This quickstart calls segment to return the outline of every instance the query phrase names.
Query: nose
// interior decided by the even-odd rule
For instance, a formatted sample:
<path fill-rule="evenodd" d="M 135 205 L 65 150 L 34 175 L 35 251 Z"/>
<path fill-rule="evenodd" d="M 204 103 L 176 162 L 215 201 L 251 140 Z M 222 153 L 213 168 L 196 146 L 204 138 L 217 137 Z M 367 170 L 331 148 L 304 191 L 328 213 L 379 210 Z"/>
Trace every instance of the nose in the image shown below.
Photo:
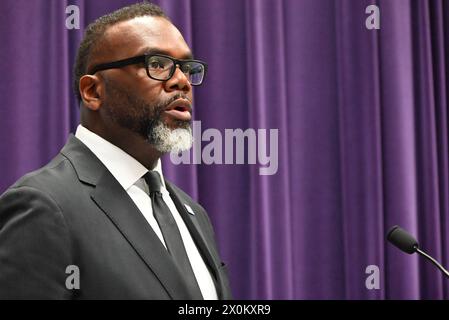
<path fill-rule="evenodd" d="M 175 69 L 175 71 L 173 75 L 170 79 L 165 82 L 165 86 L 167 91 L 177 91 L 175 90 L 186 92 L 186 93 L 191 91 L 192 87 L 187 76 L 183 73 L 179 67 L 179 65 L 177 65 Z"/>

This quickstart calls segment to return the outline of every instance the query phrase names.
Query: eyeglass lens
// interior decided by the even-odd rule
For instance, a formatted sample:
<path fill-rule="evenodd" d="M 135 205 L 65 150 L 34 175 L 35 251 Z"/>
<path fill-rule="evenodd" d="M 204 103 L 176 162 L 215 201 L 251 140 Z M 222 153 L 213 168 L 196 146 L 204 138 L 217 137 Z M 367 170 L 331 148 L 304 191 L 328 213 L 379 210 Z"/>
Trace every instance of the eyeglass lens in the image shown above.
<path fill-rule="evenodd" d="M 158 56 L 151 56 L 148 60 L 148 71 L 149 75 L 155 79 L 164 81 L 169 79 L 174 71 L 175 66 L 174 61 L 166 57 Z M 205 67 L 201 63 L 193 61 L 187 61 L 182 63 L 181 67 L 181 71 L 188 77 L 189 81 L 192 85 L 198 85 L 202 83 L 204 76 Z"/>

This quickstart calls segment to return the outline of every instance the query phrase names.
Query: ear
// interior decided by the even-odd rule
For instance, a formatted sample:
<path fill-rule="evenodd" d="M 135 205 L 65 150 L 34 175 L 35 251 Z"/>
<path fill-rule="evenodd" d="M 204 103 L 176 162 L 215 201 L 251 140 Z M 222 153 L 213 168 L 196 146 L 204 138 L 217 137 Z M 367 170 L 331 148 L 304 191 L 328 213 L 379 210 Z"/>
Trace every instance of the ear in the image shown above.
<path fill-rule="evenodd" d="M 96 111 L 100 108 L 103 96 L 103 83 L 100 78 L 95 75 L 85 75 L 80 78 L 79 85 L 79 91 L 84 105 L 91 110 Z"/>

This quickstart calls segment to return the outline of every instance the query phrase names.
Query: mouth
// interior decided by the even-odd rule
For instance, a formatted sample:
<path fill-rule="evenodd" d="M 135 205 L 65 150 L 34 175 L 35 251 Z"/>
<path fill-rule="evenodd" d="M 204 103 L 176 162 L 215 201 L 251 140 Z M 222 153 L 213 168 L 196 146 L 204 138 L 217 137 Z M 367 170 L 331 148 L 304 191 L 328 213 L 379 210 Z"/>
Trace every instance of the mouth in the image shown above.
<path fill-rule="evenodd" d="M 174 119 L 179 120 L 186 121 L 190 121 L 192 117 L 191 116 L 192 109 L 190 101 L 186 99 L 181 98 L 176 100 L 168 105 L 164 112 Z"/>

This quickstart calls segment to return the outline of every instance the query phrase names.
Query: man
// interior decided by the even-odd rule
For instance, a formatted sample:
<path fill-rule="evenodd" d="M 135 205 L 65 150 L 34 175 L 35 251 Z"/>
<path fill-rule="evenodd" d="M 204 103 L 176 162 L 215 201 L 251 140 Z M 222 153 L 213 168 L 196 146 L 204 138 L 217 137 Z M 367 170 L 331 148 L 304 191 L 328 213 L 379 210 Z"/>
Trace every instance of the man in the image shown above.
<path fill-rule="evenodd" d="M 81 123 L 58 155 L 46 166 L 21 178 L 0 197 L 0 299 L 231 299 L 226 269 L 218 254 L 212 227 L 204 209 L 181 190 L 163 178 L 160 161 L 160 156 L 167 152 L 186 150 L 192 146 L 191 121 L 192 85 L 201 85 L 207 66 L 201 61 L 193 60 L 191 51 L 180 33 L 158 6 L 147 3 L 140 3 L 116 11 L 100 18 L 89 26 L 80 45 L 74 70 L 74 82 L 81 109 Z"/>

